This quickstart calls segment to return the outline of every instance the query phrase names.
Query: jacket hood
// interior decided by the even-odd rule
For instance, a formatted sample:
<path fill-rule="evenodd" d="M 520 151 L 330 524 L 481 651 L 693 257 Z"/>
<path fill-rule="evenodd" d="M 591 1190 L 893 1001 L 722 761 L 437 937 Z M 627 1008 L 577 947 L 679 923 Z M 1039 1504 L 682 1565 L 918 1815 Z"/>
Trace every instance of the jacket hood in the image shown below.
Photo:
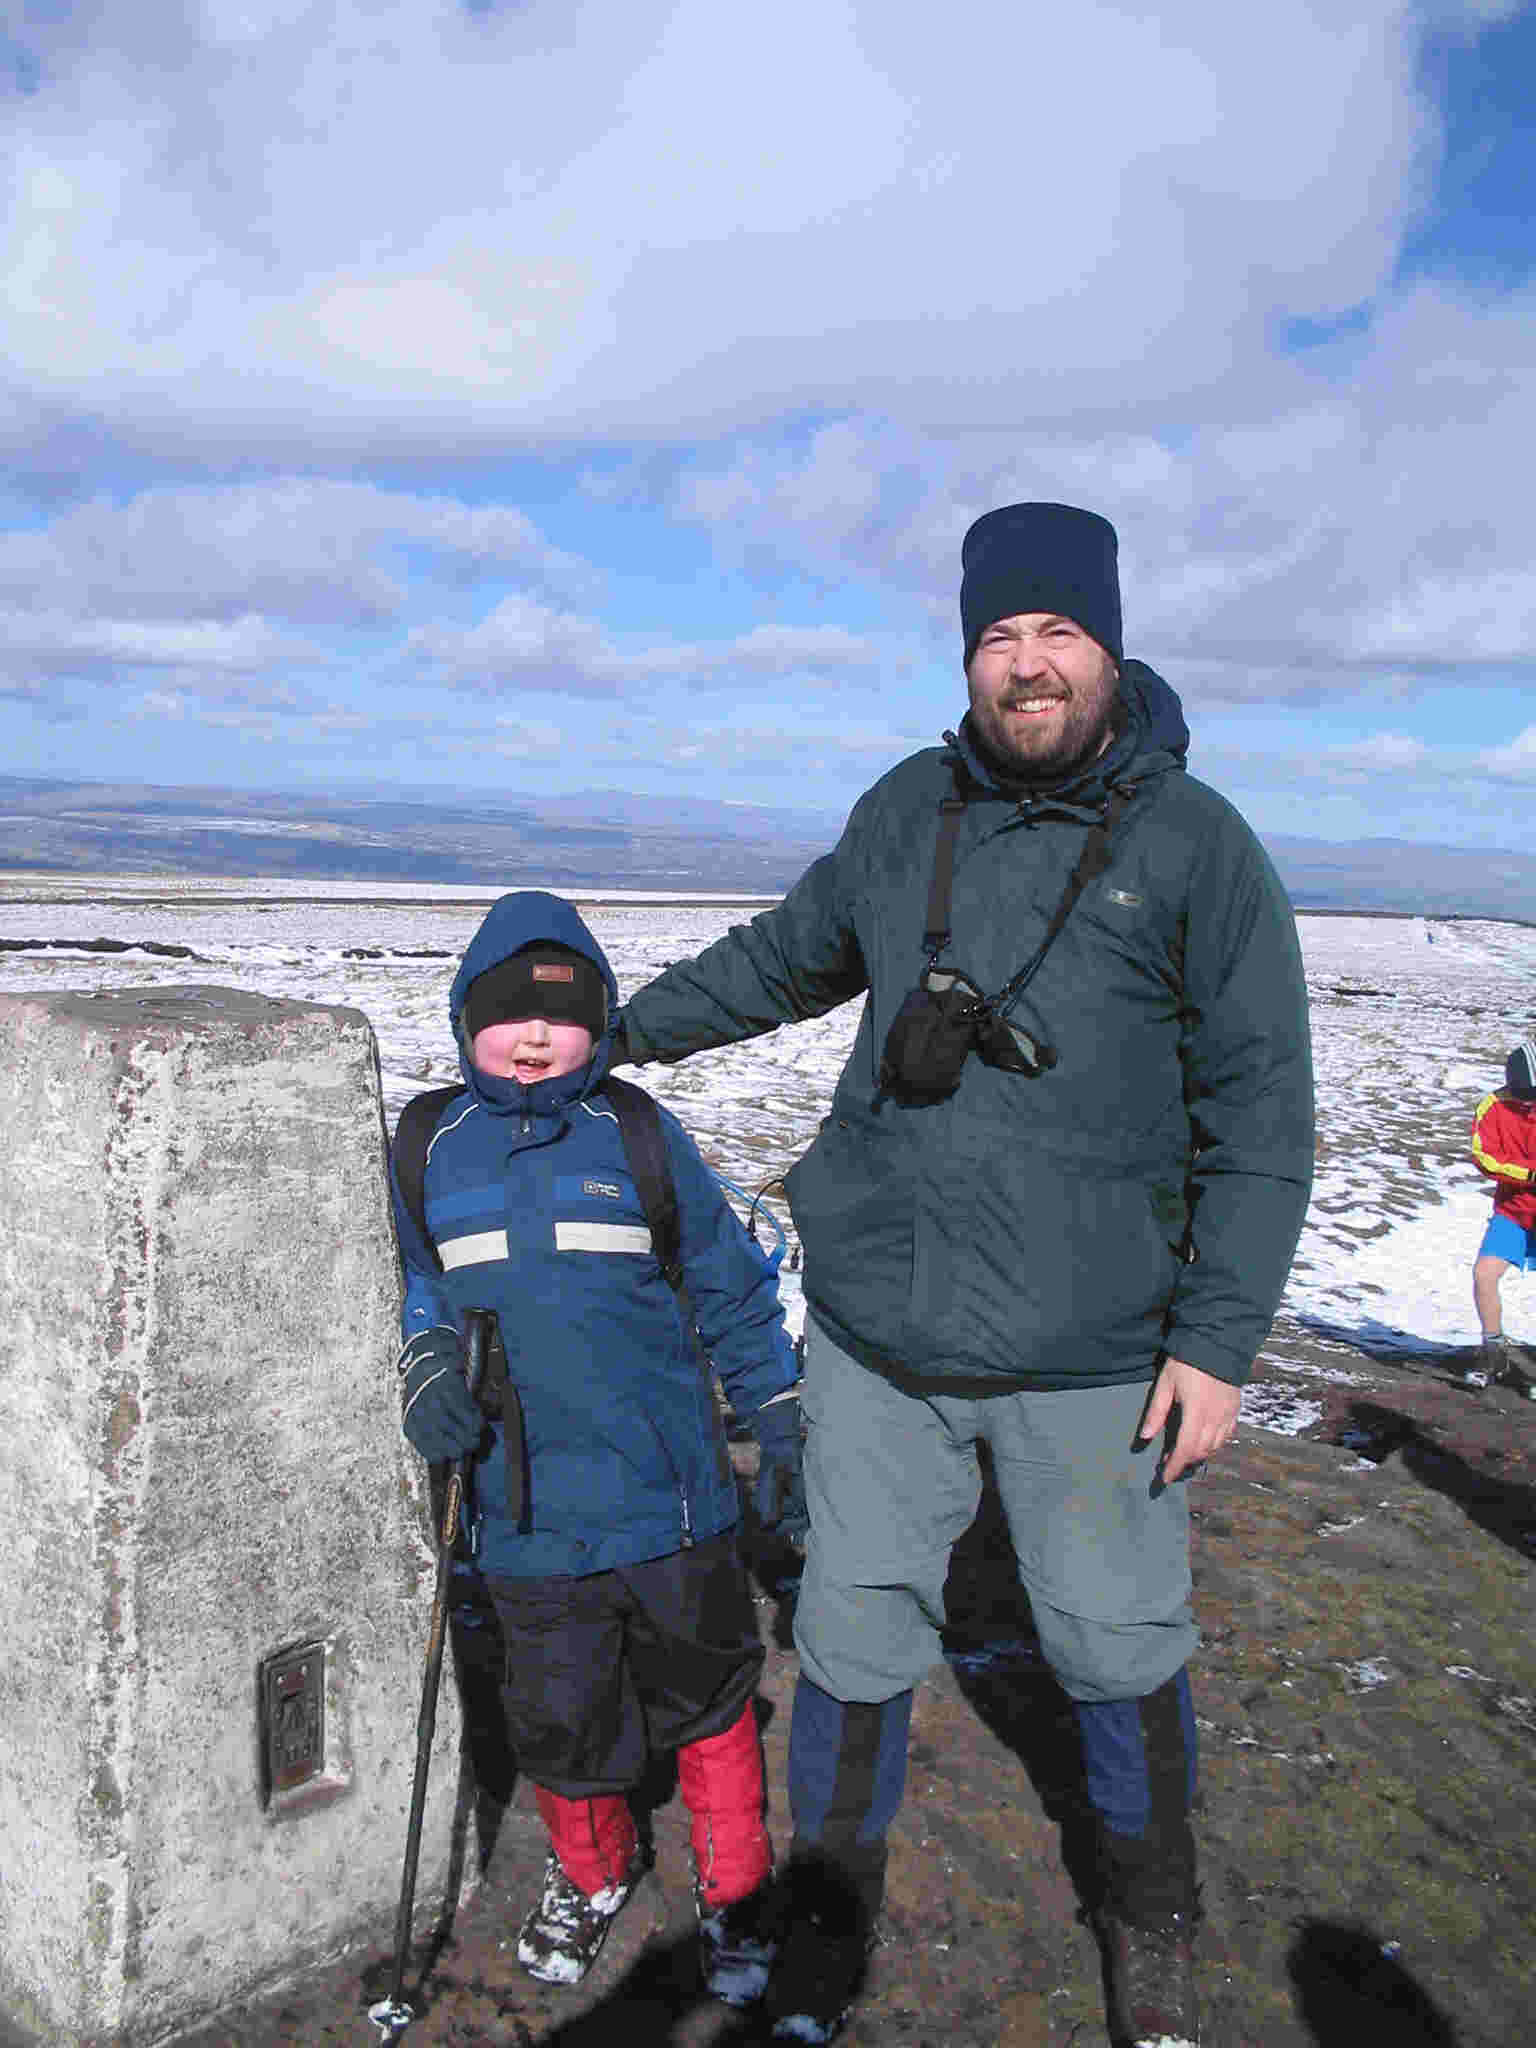
<path fill-rule="evenodd" d="M 523 891 L 504 895 L 493 904 L 465 951 L 449 992 L 450 1019 L 464 1077 L 472 1089 L 499 1102 L 510 1094 L 581 1093 L 594 1086 L 606 1068 L 618 1010 L 618 986 L 607 957 L 576 909 L 564 899 L 542 891 Z M 600 970 L 607 997 L 608 1023 L 577 1088 L 575 1076 L 562 1076 L 524 1092 L 518 1084 L 482 1074 L 471 1063 L 462 1035 L 462 1012 L 470 985 L 479 976 L 535 942 L 555 942 L 582 954 Z"/>
<path fill-rule="evenodd" d="M 1138 776 L 1184 768 L 1190 737 L 1178 695 L 1154 670 L 1137 660 L 1128 660 L 1121 665 L 1119 698 L 1121 709 L 1119 728 L 1103 754 L 1071 771 L 1058 782 L 1030 782 L 1005 776 L 979 747 L 969 712 L 962 722 L 958 736 L 960 751 L 973 774 L 988 788 L 1021 791 L 1071 804 L 1095 804 L 1116 780 L 1133 769 Z"/>

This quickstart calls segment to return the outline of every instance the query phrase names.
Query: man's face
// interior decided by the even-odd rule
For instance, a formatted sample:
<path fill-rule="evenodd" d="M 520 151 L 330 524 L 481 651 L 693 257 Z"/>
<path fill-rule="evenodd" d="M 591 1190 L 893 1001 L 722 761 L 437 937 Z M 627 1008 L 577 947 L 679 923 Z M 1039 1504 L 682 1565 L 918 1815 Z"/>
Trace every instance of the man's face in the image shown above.
<path fill-rule="evenodd" d="M 1051 613 L 1030 613 L 997 620 L 982 632 L 966 672 L 972 718 L 985 744 L 998 759 L 1034 779 L 1064 773 L 1101 753 L 1110 740 L 1119 676 L 1111 656 L 1084 629 L 1068 618 Z"/>
<path fill-rule="evenodd" d="M 525 1086 L 574 1072 L 585 1065 L 591 1056 L 594 1041 L 591 1033 L 581 1025 L 535 1017 L 499 1022 L 482 1028 L 472 1039 L 471 1056 L 474 1065 L 483 1072 L 502 1078 L 514 1078 Z"/>

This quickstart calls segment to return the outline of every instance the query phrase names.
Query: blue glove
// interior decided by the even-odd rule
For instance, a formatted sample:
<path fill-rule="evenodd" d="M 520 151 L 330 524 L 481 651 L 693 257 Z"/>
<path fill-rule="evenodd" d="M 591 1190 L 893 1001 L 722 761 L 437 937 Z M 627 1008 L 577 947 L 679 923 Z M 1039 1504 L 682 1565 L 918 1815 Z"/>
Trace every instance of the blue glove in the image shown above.
<path fill-rule="evenodd" d="M 437 1325 L 414 1335 L 403 1348 L 396 1366 L 401 1378 L 402 1428 L 409 1442 L 430 1463 L 460 1458 L 478 1447 L 485 1423 L 467 1385 L 461 1339 L 452 1327 Z"/>
<path fill-rule="evenodd" d="M 752 1503 L 764 1531 L 802 1546 L 809 1526 L 803 1478 L 801 1413 L 798 1397 L 774 1402 L 747 1418 L 760 1450 L 759 1466 Z"/>

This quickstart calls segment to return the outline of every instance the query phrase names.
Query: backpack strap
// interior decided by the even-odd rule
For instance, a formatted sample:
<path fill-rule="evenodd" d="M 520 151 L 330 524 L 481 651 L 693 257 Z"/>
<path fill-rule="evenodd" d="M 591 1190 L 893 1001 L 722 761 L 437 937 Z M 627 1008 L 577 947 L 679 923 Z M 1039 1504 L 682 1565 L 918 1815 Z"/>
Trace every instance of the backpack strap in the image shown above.
<path fill-rule="evenodd" d="M 463 1092 L 462 1083 L 423 1092 L 410 1100 L 400 1115 L 392 1150 L 397 1183 L 405 1206 L 439 1272 L 443 1266 L 426 1224 L 424 1190 L 426 1159 L 432 1136 L 447 1104 Z"/>
<path fill-rule="evenodd" d="M 609 1074 L 601 1084 L 617 1115 L 624 1151 L 652 1237 L 652 1249 L 681 1310 L 700 1371 L 709 1387 L 714 1371 L 698 1327 L 681 1260 L 679 1207 L 658 1104 L 641 1086 Z M 709 1404 L 715 1420 L 714 1443 L 718 1478 L 728 1486 L 734 1484 L 725 1435 L 713 1398 Z"/>
<path fill-rule="evenodd" d="M 680 1253 L 680 1226 L 678 1204 L 658 1106 L 654 1098 L 638 1084 L 610 1075 L 601 1084 L 616 1113 L 625 1154 L 651 1234 L 652 1248 L 670 1287 L 688 1304 Z"/>

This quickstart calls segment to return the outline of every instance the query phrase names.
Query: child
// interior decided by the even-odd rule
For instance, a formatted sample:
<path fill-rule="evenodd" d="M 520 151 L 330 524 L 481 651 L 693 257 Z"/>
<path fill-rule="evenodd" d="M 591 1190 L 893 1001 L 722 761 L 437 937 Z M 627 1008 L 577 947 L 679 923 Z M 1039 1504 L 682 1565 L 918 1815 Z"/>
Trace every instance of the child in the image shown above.
<path fill-rule="evenodd" d="M 1536 1041 L 1526 1040 L 1508 1054 L 1504 1088 L 1483 1098 L 1476 1109 L 1472 1138 L 1473 1157 L 1478 1167 L 1495 1181 L 1494 1209 L 1473 1267 L 1474 1300 L 1481 1323 L 1483 1363 L 1490 1379 L 1536 1399 L 1536 1358 L 1503 1335 L 1499 1290 L 1505 1273 L 1512 1265 L 1524 1269 L 1536 1264 Z"/>
<path fill-rule="evenodd" d="M 503 1692 L 510 1742 L 552 1839 L 541 1898 L 519 1930 L 518 1962 L 539 1981 L 573 1985 L 585 1974 L 646 1866 L 626 1795 L 656 1753 L 674 1751 L 690 1824 L 705 1988 L 732 2005 L 760 1997 L 772 1957 L 762 1762 L 753 1698 L 763 1658 L 750 1591 L 736 1549 L 737 1492 L 699 1339 L 762 1448 L 757 1498 L 782 1535 L 804 1531 L 797 1399 L 781 1400 L 797 1373 L 771 1267 L 740 1225 L 681 1125 L 661 1113 L 679 1211 L 680 1256 L 699 1338 L 657 1260 L 605 1083 L 618 995 L 608 961 L 575 909 L 558 897 L 527 891 L 502 897 L 487 914 L 452 982 L 450 1012 L 465 1089 L 441 1114 L 425 1158 L 425 1243 L 395 1181 L 395 1213 L 407 1279 L 401 1364 L 404 1433 L 429 1462 L 484 1451 L 474 1468 L 471 1550 L 499 1616 L 507 1653 Z M 488 1421 L 467 1390 L 459 1337 L 465 1310 L 495 1311 L 507 1360 L 501 1419 Z"/>

